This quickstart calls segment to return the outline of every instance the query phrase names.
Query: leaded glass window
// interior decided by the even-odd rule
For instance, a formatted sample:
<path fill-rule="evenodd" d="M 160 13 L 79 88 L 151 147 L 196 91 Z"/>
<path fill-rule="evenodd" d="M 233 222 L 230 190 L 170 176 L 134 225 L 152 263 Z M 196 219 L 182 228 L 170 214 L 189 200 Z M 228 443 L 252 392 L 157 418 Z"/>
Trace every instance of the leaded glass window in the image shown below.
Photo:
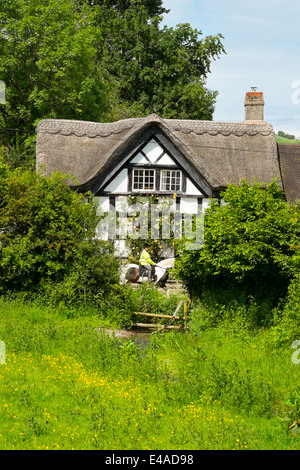
<path fill-rule="evenodd" d="M 162 170 L 161 173 L 161 191 L 181 191 L 181 171 L 179 170 Z"/>
<path fill-rule="evenodd" d="M 133 190 L 138 191 L 144 190 L 147 191 L 154 191 L 155 189 L 155 170 L 151 169 L 134 169 L 133 172 Z"/>

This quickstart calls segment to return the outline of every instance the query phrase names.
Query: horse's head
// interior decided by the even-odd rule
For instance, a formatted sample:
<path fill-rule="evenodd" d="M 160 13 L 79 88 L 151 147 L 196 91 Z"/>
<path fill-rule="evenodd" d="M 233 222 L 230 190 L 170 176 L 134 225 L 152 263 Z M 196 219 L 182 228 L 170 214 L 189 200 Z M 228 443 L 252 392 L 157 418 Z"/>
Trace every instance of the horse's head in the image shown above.
<path fill-rule="evenodd" d="M 160 286 L 164 287 L 166 282 L 167 281 L 169 276 L 169 272 L 174 266 L 175 259 L 173 258 L 169 258 L 171 259 L 166 259 L 159 262 L 156 266 L 156 270 L 157 278 L 156 285 L 160 285 Z"/>
<path fill-rule="evenodd" d="M 156 285 L 160 286 L 161 287 L 165 287 L 165 285 L 168 279 L 169 275 L 170 268 L 166 268 L 160 277 L 157 276 Z"/>
<path fill-rule="evenodd" d="M 158 263 L 157 262 L 157 266 L 164 268 L 170 269 L 174 267 L 175 263 L 175 258 L 169 258 L 162 260 Z"/>

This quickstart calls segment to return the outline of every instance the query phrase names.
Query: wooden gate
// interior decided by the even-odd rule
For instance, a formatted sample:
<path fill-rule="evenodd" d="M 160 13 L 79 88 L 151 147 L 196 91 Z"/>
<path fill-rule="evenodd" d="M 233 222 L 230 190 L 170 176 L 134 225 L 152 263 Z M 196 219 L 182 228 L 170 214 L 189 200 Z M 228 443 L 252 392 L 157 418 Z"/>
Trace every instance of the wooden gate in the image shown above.
<path fill-rule="evenodd" d="M 166 319 L 170 320 L 165 324 L 149 323 L 140 323 L 138 322 L 133 324 L 134 327 L 155 329 L 159 331 L 170 329 L 179 330 L 184 329 L 182 330 L 187 330 L 187 319 L 190 307 L 190 300 L 181 300 L 178 305 L 173 315 L 167 315 L 150 313 L 140 312 L 133 312 L 134 315 L 147 317 L 161 319 Z M 183 312 L 179 315 L 180 310 L 183 305 Z M 180 324 L 173 325 L 175 321 Z"/>

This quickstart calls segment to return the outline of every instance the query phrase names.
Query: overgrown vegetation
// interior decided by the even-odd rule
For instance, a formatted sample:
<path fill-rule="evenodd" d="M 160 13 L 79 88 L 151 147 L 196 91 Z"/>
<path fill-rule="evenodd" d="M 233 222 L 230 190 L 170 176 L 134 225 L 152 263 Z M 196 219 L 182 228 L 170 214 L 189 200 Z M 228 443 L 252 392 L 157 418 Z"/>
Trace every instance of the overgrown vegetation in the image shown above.
<path fill-rule="evenodd" d="M 297 205 L 291 206 L 285 202 L 281 188 L 274 181 L 265 188 L 258 184 L 251 185 L 244 180 L 239 187 L 231 184 L 223 195 L 223 202 L 221 206 L 216 200 L 212 202 L 205 215 L 205 229 L 204 246 L 200 251 L 186 251 L 178 261 L 178 271 L 193 296 L 201 298 L 215 320 L 222 315 L 222 311 L 246 309 L 248 317 L 254 328 L 270 326 L 275 318 L 273 309 L 277 309 L 280 318 L 282 313 L 282 304 L 285 304 L 290 284 L 297 286 L 300 263 L 299 250 L 300 242 L 300 213 Z"/>
<path fill-rule="evenodd" d="M 160 27 L 164 10 L 161 0 L 50 0 L 2 0 L 0 7 L 0 78 L 6 84 L 6 103 L 0 105 L 1 142 L 0 183 L 0 346 L 5 345 L 5 363 L 0 363 L 0 449 L 300 449 L 300 407 L 298 343 L 300 339 L 300 204 L 289 205 L 284 199 L 282 189 L 273 181 L 267 188 L 244 181 L 239 186 L 231 185 L 224 194 L 222 204 L 213 200 L 206 212 L 204 246 L 200 251 L 184 251 L 184 242 L 177 263 L 177 274 L 185 283 L 192 300 L 188 332 L 152 334 L 148 347 L 140 349 L 134 340 L 120 340 L 105 333 L 105 329 L 132 328 L 133 311 L 172 314 L 185 295 L 168 297 L 156 289 L 142 287 L 135 291 L 119 284 L 118 265 L 110 244 L 94 239 L 98 218 L 91 194 L 81 195 L 69 189 L 66 175 L 55 174 L 49 179 L 29 170 L 34 167 L 34 140 L 36 125 L 41 118 L 63 118 L 107 121 L 156 113 L 166 118 L 211 119 L 216 95 L 204 87 L 211 62 L 224 52 L 221 35 L 201 39 L 201 32 L 185 24 L 174 28 Z M 152 248 L 157 256 L 163 240 L 152 241 Z M 131 243 L 137 258 L 140 247 L 140 239 Z"/>
<path fill-rule="evenodd" d="M 120 289 L 118 273 L 119 263 L 113 255 L 112 246 L 95 238 L 95 229 L 97 222 L 96 207 L 91 199 L 88 204 L 85 197 L 69 189 L 65 175 L 55 174 L 49 179 L 25 169 L 10 170 L 8 166 L 0 161 L 0 295 L 11 296 L 21 296 L 30 300 L 37 298 L 55 306 L 62 304 L 67 308 L 75 310 L 79 308 L 99 308 L 114 295 L 115 297 L 114 308 L 126 306 L 126 300 Z"/>
<path fill-rule="evenodd" d="M 198 307 L 193 312 L 189 333 L 167 333 L 163 335 L 153 335 L 149 346 L 140 350 L 132 340 L 118 340 L 97 329 L 104 319 L 99 315 L 79 315 L 75 318 L 67 318 L 60 309 L 13 301 L 8 302 L 1 298 L 0 303 L 0 336 L 6 345 L 6 364 L 0 365 L 0 449 L 174 449 L 237 449 L 241 450 L 284 449 L 299 449 L 299 366 L 291 362 L 293 350 L 289 347 L 280 348 L 272 346 L 269 329 L 255 333 L 247 328 L 241 329 L 239 320 L 225 319 L 217 327 L 202 329 Z"/>

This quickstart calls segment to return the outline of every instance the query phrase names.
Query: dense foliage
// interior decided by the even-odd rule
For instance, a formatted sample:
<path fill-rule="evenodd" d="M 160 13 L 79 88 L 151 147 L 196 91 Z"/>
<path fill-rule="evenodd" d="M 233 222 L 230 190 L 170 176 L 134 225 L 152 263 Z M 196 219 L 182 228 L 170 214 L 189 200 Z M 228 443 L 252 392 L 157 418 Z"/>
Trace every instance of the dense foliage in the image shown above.
<path fill-rule="evenodd" d="M 101 9 L 95 13 L 101 18 L 97 22 L 108 25 L 104 34 L 105 26 L 101 27 L 104 39 L 101 44 L 100 61 L 115 84 L 117 94 L 113 96 L 120 101 L 114 104 L 112 111 L 113 117 L 140 116 L 154 112 L 165 118 L 212 119 L 215 101 L 217 93 L 205 88 L 205 79 L 210 69 L 210 63 L 224 51 L 221 42 L 221 36 L 201 38 L 201 31 L 195 30 L 188 24 L 182 24 L 174 28 L 160 27 L 161 18 L 157 16 L 150 18 L 148 12 L 139 5 L 138 9 L 128 9 L 121 16 L 113 10 L 108 11 Z"/>
<path fill-rule="evenodd" d="M 278 131 L 278 134 L 277 134 L 279 137 L 283 137 L 288 139 L 293 140 L 295 139 L 295 135 L 287 134 L 286 133 L 282 131 Z"/>
<path fill-rule="evenodd" d="M 42 117 L 54 118 L 98 120 L 100 111 L 104 109 L 104 96 L 103 83 L 99 76 L 96 54 L 100 31 L 93 25 L 90 9 L 85 7 L 76 8 L 76 2 L 69 0 L 32 1 L 17 0 L 11 1 L 5 0 L 0 3 L 0 53 L 1 57 L 0 78 L 6 85 L 6 103 L 1 105 L 2 143 L 15 150 L 9 160 L 12 165 L 28 163 L 28 152 L 38 122 Z"/>
<path fill-rule="evenodd" d="M 96 298 L 110 294 L 118 280 L 118 263 L 114 256 L 110 245 L 96 240 L 94 236 L 97 219 L 95 206 L 91 201 L 88 205 L 84 196 L 76 193 L 68 188 L 65 175 L 55 174 L 49 179 L 29 171 L 19 170 L 11 171 L 3 162 L 0 168 L 0 294 L 21 292 L 45 294 L 58 301 L 72 302 L 74 306 L 79 303 L 95 301 Z"/>
<path fill-rule="evenodd" d="M 274 181 L 264 189 L 259 183 L 252 186 L 244 180 L 240 186 L 230 185 L 223 196 L 223 201 L 221 205 L 216 201 L 212 201 L 205 215 L 205 230 L 204 245 L 202 249 L 197 251 L 186 251 L 179 262 L 179 274 L 185 281 L 190 291 L 195 295 L 205 297 L 220 303 L 227 304 L 235 300 L 241 303 L 248 302 L 250 298 L 259 304 L 266 303 L 269 309 L 276 306 L 280 298 L 285 298 L 290 281 L 299 273 L 300 263 L 299 253 L 300 237 L 300 213 L 297 206 L 290 206 L 285 202 L 282 189 Z M 260 313 L 264 317 L 265 311 Z"/>

